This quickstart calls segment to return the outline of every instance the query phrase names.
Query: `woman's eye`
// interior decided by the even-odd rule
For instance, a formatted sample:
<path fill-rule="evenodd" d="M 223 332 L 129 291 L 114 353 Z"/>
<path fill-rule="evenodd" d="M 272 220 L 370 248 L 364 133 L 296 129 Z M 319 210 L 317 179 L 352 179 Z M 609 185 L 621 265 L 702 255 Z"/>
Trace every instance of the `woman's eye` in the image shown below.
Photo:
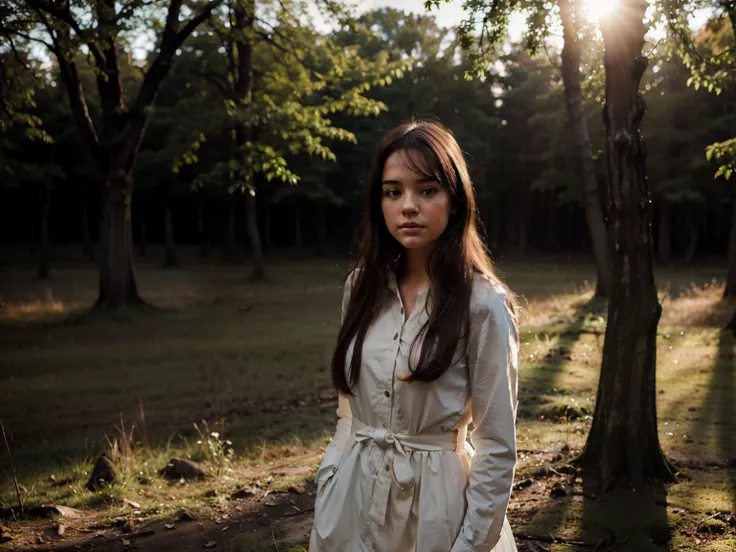
<path fill-rule="evenodd" d="M 428 188 L 424 188 L 422 191 L 422 194 L 426 196 L 431 196 L 436 192 L 435 188 L 429 187 Z"/>
<path fill-rule="evenodd" d="M 399 191 L 395 189 L 389 189 L 384 192 L 385 197 L 394 198 L 399 196 Z"/>

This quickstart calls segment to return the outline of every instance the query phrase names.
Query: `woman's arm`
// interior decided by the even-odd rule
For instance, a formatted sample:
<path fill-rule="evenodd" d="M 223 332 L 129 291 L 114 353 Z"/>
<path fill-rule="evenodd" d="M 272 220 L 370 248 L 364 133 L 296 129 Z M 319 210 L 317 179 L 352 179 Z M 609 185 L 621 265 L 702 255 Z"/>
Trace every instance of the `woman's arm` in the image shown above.
<path fill-rule="evenodd" d="M 333 473 L 337 466 L 344 450 L 350 440 L 351 435 L 352 415 L 349 399 L 346 395 L 339 393 L 337 413 L 339 418 L 337 424 L 335 433 L 329 445 L 327 446 L 323 460 L 315 476 L 315 480 L 319 486 Z M 341 323 L 343 322 L 346 314 L 351 294 L 353 278 L 355 273 L 353 272 L 348 277 L 344 287 L 341 312 Z"/>
<path fill-rule="evenodd" d="M 337 424 L 335 433 L 329 445 L 327 446 L 323 460 L 315 476 L 315 481 L 319 487 L 336 469 L 340 459 L 351 437 L 351 430 L 352 420 L 351 409 L 348 397 L 339 392 L 337 413 L 339 417 Z"/>
<path fill-rule="evenodd" d="M 475 453 L 471 465 L 468 488 L 466 492 L 467 509 L 462 528 L 452 548 L 452 552 L 486 552 L 493 549 L 499 541 L 511 492 L 516 461 L 515 425 L 517 401 L 518 333 L 514 317 L 506 304 L 503 292 L 497 289 L 489 289 L 487 296 L 472 318 L 468 346 L 468 358 L 474 431 L 472 437 Z"/>

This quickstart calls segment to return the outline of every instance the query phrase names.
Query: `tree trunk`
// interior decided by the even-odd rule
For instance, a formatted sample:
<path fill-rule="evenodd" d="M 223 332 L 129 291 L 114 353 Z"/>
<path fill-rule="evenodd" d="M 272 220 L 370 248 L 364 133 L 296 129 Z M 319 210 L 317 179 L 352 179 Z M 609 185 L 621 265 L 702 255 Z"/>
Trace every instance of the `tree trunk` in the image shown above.
<path fill-rule="evenodd" d="M 39 279 L 44 280 L 50 278 L 50 262 L 49 257 L 50 251 L 49 243 L 48 222 L 50 207 L 50 197 L 51 191 L 48 186 L 43 185 L 43 189 L 40 193 L 39 228 L 38 269 L 37 275 Z"/>
<path fill-rule="evenodd" d="M 692 263 L 693 259 L 694 259 L 699 239 L 699 225 L 696 216 L 691 213 L 689 213 L 686 218 L 686 222 L 688 231 L 688 244 L 686 250 L 684 259 L 686 263 Z"/>
<path fill-rule="evenodd" d="M 501 205 L 500 196 L 496 195 L 491 198 L 492 219 L 490 222 L 491 229 L 490 233 L 491 241 L 491 246 L 494 250 L 500 246 L 502 232 L 502 217 L 503 215 Z"/>
<path fill-rule="evenodd" d="M 235 260 L 236 236 L 236 228 L 235 224 L 236 216 L 236 206 L 237 196 L 233 194 L 229 196 L 228 207 L 228 224 L 226 232 L 226 241 L 223 259 L 231 262 Z"/>
<path fill-rule="evenodd" d="M 728 266 L 724 294 L 724 298 L 729 298 L 736 297 L 736 195 L 732 200 L 732 211 L 728 250 Z M 736 4 L 732 1 L 721 0 L 720 4 L 728 13 L 733 33 L 733 38 L 736 39 Z M 736 332 L 736 313 L 728 327 Z"/>
<path fill-rule="evenodd" d="M 736 311 L 735 311 L 730 321 L 727 325 L 725 329 L 728 330 L 732 331 L 735 336 L 736 336 Z"/>
<path fill-rule="evenodd" d="M 248 193 L 246 195 L 246 217 L 247 230 L 251 246 L 252 264 L 252 272 L 251 279 L 254 281 L 265 281 L 265 267 L 263 251 L 257 221 L 257 205 L 255 196 Z"/>
<path fill-rule="evenodd" d="M 608 214 L 610 221 L 608 236 L 611 282 L 603 357 L 593 422 L 581 460 L 586 476 L 598 481 L 603 492 L 617 484 L 631 484 L 637 488 L 650 479 L 673 481 L 673 469 L 661 451 L 657 429 L 655 370 L 656 366 L 656 332 L 661 310 L 654 282 L 650 195 L 646 176 L 645 151 L 639 129 L 646 107 L 639 93 L 640 80 L 647 66 L 647 59 L 641 55 L 646 28 L 643 22 L 647 4 L 646 0 L 621 0 L 620 8 L 600 24 L 605 44 L 606 97 L 603 114 L 607 140 L 606 144 L 608 168 Z"/>
<path fill-rule="evenodd" d="M 555 200 L 551 193 L 545 202 L 545 209 L 547 214 L 546 227 L 547 227 L 545 241 L 545 250 L 549 252 L 557 252 L 560 248 L 560 244 L 557 237 L 556 224 L 557 217 L 556 216 L 556 209 Z"/>
<path fill-rule="evenodd" d="M 264 212 L 264 249 L 266 254 L 272 254 L 274 249 L 272 239 L 271 216 L 271 205 L 266 205 Z"/>
<path fill-rule="evenodd" d="M 251 108 L 253 81 L 253 61 L 254 49 L 252 41 L 252 32 L 255 16 L 255 0 L 241 0 L 234 5 L 235 23 L 239 38 L 236 42 L 237 54 L 237 73 L 235 81 L 235 92 L 243 110 L 247 113 Z M 265 280 L 265 270 L 263 252 L 257 220 L 257 208 L 254 182 L 245 182 L 246 186 L 253 188 L 246 190 L 246 217 L 247 231 L 251 245 L 252 265 L 252 280 L 257 281 Z M 243 163 L 248 163 L 246 147 L 252 140 L 253 134 L 251 125 L 246 122 L 239 125 L 235 134 L 236 147 L 243 159 Z"/>
<path fill-rule="evenodd" d="M 301 207 L 298 203 L 296 206 L 295 223 L 295 239 L 296 255 L 297 259 L 301 259 L 304 257 L 303 248 L 302 232 L 301 217 Z"/>
<path fill-rule="evenodd" d="M 527 228 L 528 224 L 527 220 L 528 214 L 528 200 L 527 196 L 526 183 L 522 182 L 517 193 L 518 193 L 518 201 L 516 213 L 518 226 L 517 243 L 518 250 L 521 255 L 526 255 L 528 250 L 528 233 Z"/>
<path fill-rule="evenodd" d="M 70 53 L 78 50 L 59 46 L 67 42 L 71 33 L 69 24 L 60 25 L 52 50 L 57 60 L 60 79 L 66 89 L 71 111 L 81 138 L 96 163 L 103 182 L 102 200 L 103 220 L 100 240 L 101 244 L 98 307 L 115 308 L 125 305 L 139 305 L 144 303 L 138 294 L 133 263 L 130 207 L 132 192 L 132 172 L 147 125 L 149 116 L 162 83 L 170 70 L 173 57 L 187 38 L 207 19 L 223 0 L 213 0 L 191 17 L 185 25 L 180 24 L 183 1 L 170 2 L 158 43 L 156 56 L 152 58 L 136 95 L 127 106 L 123 86 L 120 55 L 123 51 L 116 22 L 119 18 L 119 5 L 114 2 L 99 2 L 99 9 L 93 12 L 91 24 L 107 31 L 90 37 L 86 45 L 94 65 L 101 115 L 101 131 L 91 117 L 84 89 L 75 60 Z M 38 12 L 44 11 L 55 19 L 64 19 L 69 12 L 51 3 L 40 2 Z"/>
<path fill-rule="evenodd" d="M 200 242 L 200 257 L 205 258 L 209 257 L 210 251 L 210 221 L 205 219 L 208 212 L 204 197 L 198 205 L 197 210 L 197 219 L 198 231 Z"/>
<path fill-rule="evenodd" d="M 29 240 L 30 238 L 29 249 L 30 257 L 34 257 L 36 255 L 37 247 L 37 229 L 36 231 L 37 223 L 37 216 L 34 207 L 31 211 L 30 215 Z M 34 198 L 31 203 L 35 204 L 36 202 Z"/>
<path fill-rule="evenodd" d="M 163 264 L 163 268 L 174 268 L 178 266 L 176 251 L 176 247 L 174 235 L 172 210 L 170 197 L 167 195 L 165 202 L 165 256 Z"/>
<path fill-rule="evenodd" d="M 561 61 L 561 69 L 564 86 L 565 102 L 571 131 L 575 141 L 576 152 L 580 162 L 583 190 L 585 215 L 596 265 L 597 277 L 595 297 L 608 297 L 609 277 L 606 243 L 606 230 L 597 181 L 591 143 L 583 109 L 583 99 L 581 91 L 581 83 L 582 79 L 580 70 L 581 48 L 579 37 L 578 21 L 582 10 L 582 0 L 558 0 L 563 28 L 564 42 Z"/>
<path fill-rule="evenodd" d="M 323 202 L 318 202 L 318 237 L 316 251 L 317 256 L 325 256 L 328 252 L 329 248 L 328 239 L 328 212 L 327 205 Z"/>
<path fill-rule="evenodd" d="M 669 263 L 671 258 L 671 209 L 670 205 L 666 199 L 662 198 L 660 205 L 660 212 L 658 238 L 658 255 L 660 263 Z"/>
<path fill-rule="evenodd" d="M 140 232 L 139 255 L 141 258 L 145 258 L 147 253 L 147 238 L 146 229 L 145 212 L 142 208 L 141 212 L 140 225 Z"/>
<path fill-rule="evenodd" d="M 82 256 L 94 261 L 94 245 L 91 238 L 91 234 L 89 224 L 88 201 L 85 199 L 83 206 L 83 218 L 82 222 L 83 240 L 83 249 Z"/>
<path fill-rule="evenodd" d="M 732 201 L 732 211 L 730 233 L 729 238 L 728 261 L 728 265 L 725 290 L 724 291 L 724 298 L 736 297 L 736 196 Z"/>
<path fill-rule="evenodd" d="M 132 177 L 129 173 L 124 175 L 111 177 L 107 180 L 103 194 L 103 215 L 100 239 L 101 249 L 99 257 L 100 269 L 99 294 L 96 306 L 101 308 L 112 309 L 125 305 L 132 306 L 145 304 L 138 293 L 132 250 L 133 246 L 131 221 Z"/>

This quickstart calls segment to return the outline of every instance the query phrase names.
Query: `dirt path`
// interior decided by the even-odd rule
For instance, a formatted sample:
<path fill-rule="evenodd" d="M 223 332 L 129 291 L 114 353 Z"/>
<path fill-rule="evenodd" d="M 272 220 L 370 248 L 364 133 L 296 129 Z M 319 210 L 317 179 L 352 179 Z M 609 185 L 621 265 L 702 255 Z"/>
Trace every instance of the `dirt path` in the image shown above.
<path fill-rule="evenodd" d="M 13 535 L 13 540 L 0 545 L 0 550 L 11 552 L 55 552 L 68 551 L 122 552 L 132 550 L 163 552 L 209 551 L 220 552 L 272 552 L 278 549 L 285 551 L 290 543 L 306 545 L 312 524 L 315 484 L 308 483 L 304 486 L 280 493 L 254 488 L 233 496 L 217 520 L 192 520 L 145 522 L 133 527 L 123 525 L 114 530 L 95 530 L 99 514 L 85 512 L 85 517 L 61 522 L 68 524 L 63 536 L 58 535 L 58 521 L 40 521 L 34 526 L 27 526 L 22 535 Z M 598 517 L 605 514 L 605 501 L 586 498 L 578 473 L 541 469 L 531 477 L 517 481 L 508 513 L 511 524 L 514 528 L 519 552 L 539 552 L 553 549 L 574 552 L 585 552 L 616 549 L 625 552 L 638 552 L 638 546 L 615 539 L 612 531 L 589 531 L 572 520 L 574 528 L 572 535 L 565 519 L 565 508 L 582 508 L 582 514 L 594 513 L 593 509 L 599 508 Z M 729 536 L 736 528 L 736 515 L 725 515 L 724 519 L 732 528 L 717 533 L 703 532 L 697 521 L 705 515 L 695 511 L 687 518 L 680 518 L 670 536 L 685 535 L 694 548 L 677 548 L 684 550 L 699 550 L 708 543 L 719 541 L 732 542 Z M 541 512 L 556 510 L 562 517 L 542 531 L 543 524 L 531 533 L 522 532 L 531 528 L 528 524 Z M 680 504 L 667 504 L 666 498 L 659 509 L 666 513 L 664 520 L 667 527 L 667 517 L 682 516 L 685 512 Z"/>
<path fill-rule="evenodd" d="M 248 535 L 265 544 L 274 541 L 307 542 L 312 523 L 314 497 L 316 488 L 313 484 L 308 484 L 301 495 L 295 492 L 279 493 L 259 493 L 254 496 L 231 501 L 229 510 L 217 520 L 186 520 L 180 521 L 166 520 L 134 528 L 123 527 L 116 531 L 102 533 L 85 528 L 93 525 L 94 519 L 71 520 L 63 536 L 58 536 L 58 523 L 39 525 L 33 533 L 44 536 L 45 543 L 38 544 L 39 536 L 35 537 L 37 543 L 14 541 L 0 546 L 0 550 L 17 551 L 52 552 L 73 551 L 120 552 L 136 549 L 160 552 L 178 552 L 200 550 L 242 552 L 250 552 L 250 547 L 237 542 Z"/>

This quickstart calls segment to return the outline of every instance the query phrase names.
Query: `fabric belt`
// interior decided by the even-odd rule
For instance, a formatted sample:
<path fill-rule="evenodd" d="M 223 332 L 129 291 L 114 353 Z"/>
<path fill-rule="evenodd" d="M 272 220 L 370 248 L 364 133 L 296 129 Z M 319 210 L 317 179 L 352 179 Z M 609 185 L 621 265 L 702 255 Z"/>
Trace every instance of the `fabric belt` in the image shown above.
<path fill-rule="evenodd" d="M 381 527 L 385 524 L 391 487 L 395 483 L 401 491 L 411 491 L 415 484 L 414 472 L 410 463 L 409 453 L 413 451 L 435 452 L 440 451 L 464 451 L 467 432 L 466 428 L 439 433 L 419 434 L 393 433 L 387 429 L 368 426 L 353 417 L 351 427 L 354 440 L 359 443 L 370 441 L 384 451 L 384 465 L 379 470 L 373 490 L 369 518 Z M 408 517 L 413 500 L 413 492 L 401 492 L 392 505 L 392 517 L 405 521 Z"/>

